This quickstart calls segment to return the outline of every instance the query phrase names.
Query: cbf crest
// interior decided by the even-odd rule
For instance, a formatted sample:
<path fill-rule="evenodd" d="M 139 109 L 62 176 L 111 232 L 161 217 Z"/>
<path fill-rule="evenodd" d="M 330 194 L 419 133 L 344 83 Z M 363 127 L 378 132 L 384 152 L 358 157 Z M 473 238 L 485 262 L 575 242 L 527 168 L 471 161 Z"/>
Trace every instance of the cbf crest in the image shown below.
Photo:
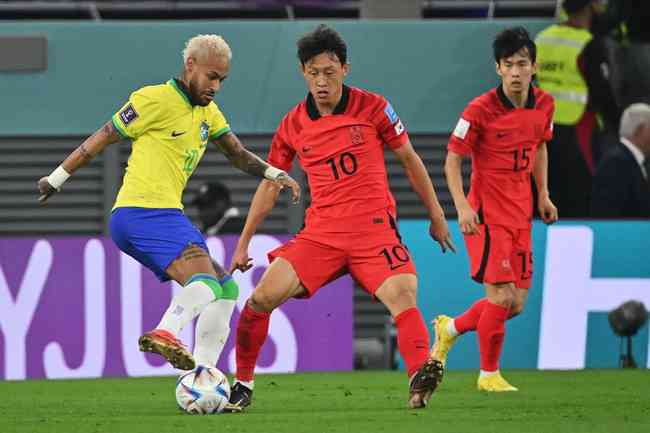
<path fill-rule="evenodd" d="M 208 140 L 209 128 L 208 124 L 205 121 L 201 123 L 200 128 L 200 138 L 202 142 L 206 142 Z"/>

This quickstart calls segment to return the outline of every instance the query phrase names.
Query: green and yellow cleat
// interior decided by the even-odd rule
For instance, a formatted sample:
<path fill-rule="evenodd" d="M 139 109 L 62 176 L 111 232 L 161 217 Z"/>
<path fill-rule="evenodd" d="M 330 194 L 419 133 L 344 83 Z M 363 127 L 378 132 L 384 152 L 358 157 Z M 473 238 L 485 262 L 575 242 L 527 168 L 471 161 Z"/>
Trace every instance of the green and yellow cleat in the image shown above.
<path fill-rule="evenodd" d="M 492 392 L 509 392 L 518 391 L 518 389 L 510 384 L 503 378 L 499 372 L 492 375 L 481 377 L 477 380 L 477 387 L 479 391 Z"/>
<path fill-rule="evenodd" d="M 444 365 L 446 365 L 446 359 L 450 350 L 457 340 L 458 336 L 451 336 L 448 331 L 448 325 L 452 318 L 445 315 L 439 315 L 434 319 L 433 324 L 435 339 L 431 352 L 431 358 L 438 360 Z"/>

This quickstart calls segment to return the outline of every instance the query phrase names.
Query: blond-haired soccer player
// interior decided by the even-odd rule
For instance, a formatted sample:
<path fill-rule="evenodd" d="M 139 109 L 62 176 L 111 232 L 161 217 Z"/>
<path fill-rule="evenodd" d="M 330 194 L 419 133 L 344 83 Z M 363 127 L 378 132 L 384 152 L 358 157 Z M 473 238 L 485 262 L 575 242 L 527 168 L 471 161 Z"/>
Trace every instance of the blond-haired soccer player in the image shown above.
<path fill-rule="evenodd" d="M 231 130 L 225 118 L 213 100 L 229 72 L 232 54 L 229 46 L 220 35 L 198 35 L 188 40 L 183 53 L 184 68 L 180 76 L 163 84 L 144 87 L 132 93 L 125 105 L 100 129 L 87 139 L 74 151 L 50 175 L 39 180 L 40 202 L 46 202 L 76 170 L 85 165 L 108 145 L 126 139 L 132 140 L 132 150 L 121 187 L 114 205 L 110 225 L 111 237 L 120 249 L 151 270 L 161 281 L 174 280 L 184 287 L 174 298 L 156 329 L 146 333 L 139 339 L 140 350 L 160 354 L 175 367 L 185 370 L 194 368 L 196 364 L 215 366 L 229 331 L 229 322 L 239 291 L 235 282 L 219 265 L 211 261 L 203 236 L 184 214 L 181 200 L 182 192 L 210 141 L 239 169 L 252 175 L 267 179 L 281 187 L 287 186 L 292 189 L 294 201 L 299 199 L 300 187 L 287 173 L 268 164 L 246 149 Z M 181 329 L 198 316 L 194 357 L 176 337 Z"/>

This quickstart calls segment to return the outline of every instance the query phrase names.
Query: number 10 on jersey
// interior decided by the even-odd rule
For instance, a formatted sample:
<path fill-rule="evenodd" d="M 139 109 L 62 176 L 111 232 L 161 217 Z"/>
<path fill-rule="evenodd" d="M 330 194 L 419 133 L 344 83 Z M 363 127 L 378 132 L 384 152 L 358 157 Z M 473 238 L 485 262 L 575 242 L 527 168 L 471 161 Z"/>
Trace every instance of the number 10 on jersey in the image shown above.
<path fill-rule="evenodd" d="M 357 161 L 355 157 L 352 153 L 348 152 L 344 152 L 337 157 L 339 158 L 333 157 L 326 160 L 326 163 L 329 164 L 332 170 L 334 178 L 337 180 L 341 178 L 342 174 L 349 176 L 354 174 L 357 170 Z"/>

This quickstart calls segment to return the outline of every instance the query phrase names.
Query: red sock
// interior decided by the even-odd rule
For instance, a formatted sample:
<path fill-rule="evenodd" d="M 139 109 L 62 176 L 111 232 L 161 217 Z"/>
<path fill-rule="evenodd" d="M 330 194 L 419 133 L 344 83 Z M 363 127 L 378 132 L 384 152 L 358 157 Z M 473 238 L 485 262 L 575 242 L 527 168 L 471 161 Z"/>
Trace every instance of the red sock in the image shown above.
<path fill-rule="evenodd" d="M 252 381 L 254 376 L 254 370 L 259 353 L 268 333 L 270 313 L 254 311 L 247 302 L 240 316 L 237 327 L 236 350 L 236 379 L 243 381 Z"/>
<path fill-rule="evenodd" d="M 480 359 L 480 367 L 482 371 L 492 372 L 497 370 L 499 366 L 499 360 L 503 344 L 505 333 L 505 322 L 508 318 L 509 314 L 509 309 L 502 306 L 487 302 L 484 307 L 483 312 L 478 322 L 477 331 L 479 343 Z"/>
<path fill-rule="evenodd" d="M 397 329 L 397 338 L 398 348 L 403 359 L 406 365 L 408 377 L 410 377 L 422 366 L 429 356 L 429 334 L 421 313 L 415 306 L 402 312 L 395 317 L 395 322 Z"/>
<path fill-rule="evenodd" d="M 478 301 L 474 303 L 471 307 L 462 314 L 454 319 L 454 325 L 459 334 L 462 334 L 467 332 L 476 330 L 480 318 L 486 304 L 488 303 L 487 298 L 483 298 Z"/>

